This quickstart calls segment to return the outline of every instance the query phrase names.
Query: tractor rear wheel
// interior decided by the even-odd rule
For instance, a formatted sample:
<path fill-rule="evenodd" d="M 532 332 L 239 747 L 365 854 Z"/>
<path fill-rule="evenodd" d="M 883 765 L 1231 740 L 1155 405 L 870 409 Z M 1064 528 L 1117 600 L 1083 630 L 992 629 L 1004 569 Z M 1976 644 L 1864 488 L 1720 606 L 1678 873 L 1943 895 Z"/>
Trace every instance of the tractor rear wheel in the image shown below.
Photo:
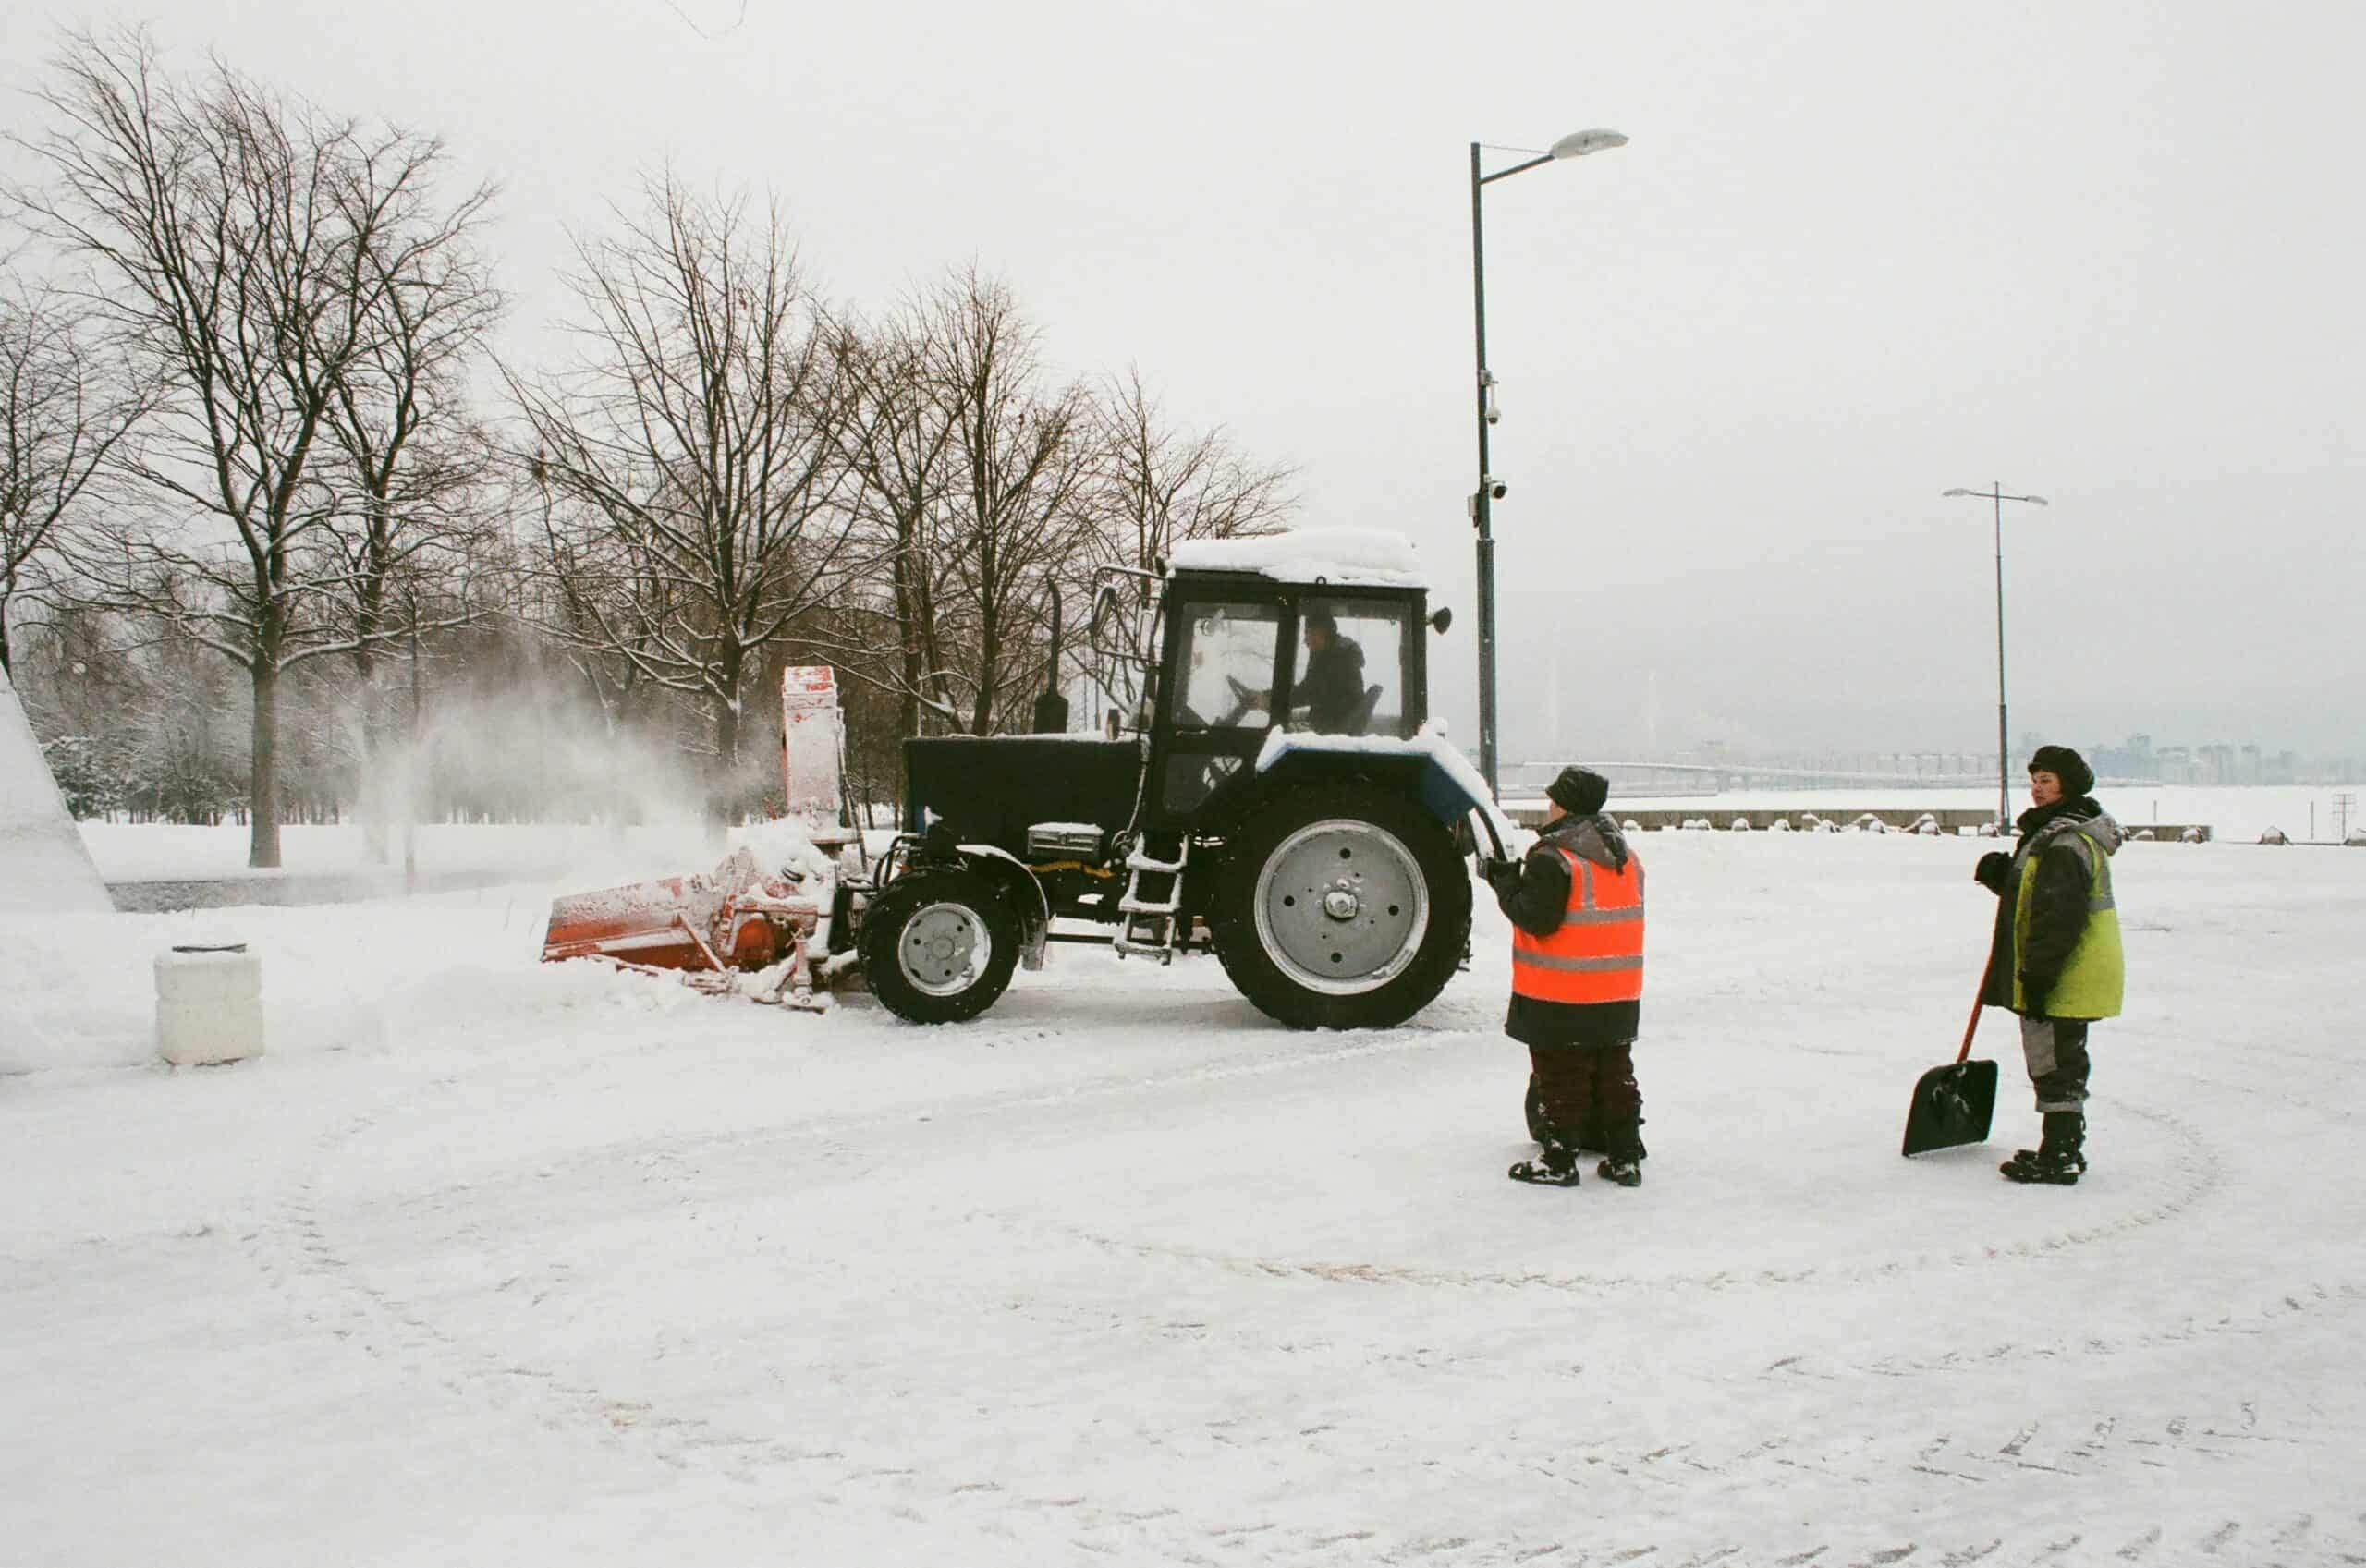
<path fill-rule="evenodd" d="M 1447 829 L 1414 801 L 1363 784 L 1303 787 L 1269 802 L 1228 845 L 1212 913 L 1218 954 L 1238 991 L 1262 1011 L 1293 1027 L 1389 1027 L 1401 1023 L 1433 1000 L 1455 972 L 1466 947 L 1470 922 L 1471 885 Z"/>
<path fill-rule="evenodd" d="M 890 1012 L 912 1023 L 935 1024 L 965 1021 L 985 1011 L 1006 990 L 1020 954 L 1020 921 L 991 881 L 965 866 L 941 865 L 919 867 L 895 878 L 872 899 L 862 923 L 860 944 L 865 977 L 872 991 Z"/>

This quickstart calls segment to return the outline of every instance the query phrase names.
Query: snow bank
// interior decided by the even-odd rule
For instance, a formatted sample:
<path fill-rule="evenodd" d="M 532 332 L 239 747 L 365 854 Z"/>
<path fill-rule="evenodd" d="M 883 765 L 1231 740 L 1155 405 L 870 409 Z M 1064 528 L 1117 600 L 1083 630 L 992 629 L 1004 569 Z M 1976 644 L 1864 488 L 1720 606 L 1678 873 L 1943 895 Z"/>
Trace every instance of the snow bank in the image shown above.
<path fill-rule="evenodd" d="M 260 958 L 264 1027 L 271 1060 L 384 1051 L 403 1037 L 406 1019 L 441 1018 L 482 1004 L 488 991 L 539 998 L 533 1010 L 544 1013 L 553 995 L 580 982 L 562 974 L 592 967 L 537 964 L 551 896 L 547 886 L 530 884 L 422 898 L 311 908 L 245 906 L 157 914 L 47 916 L 0 915 L 0 1075 L 55 1070 L 137 1066 L 156 1062 L 154 959 L 176 945 L 246 944 Z"/>
<path fill-rule="evenodd" d="M 83 913 L 111 910 L 114 906 L 70 816 L 5 671 L 0 671 L 0 911 Z"/>

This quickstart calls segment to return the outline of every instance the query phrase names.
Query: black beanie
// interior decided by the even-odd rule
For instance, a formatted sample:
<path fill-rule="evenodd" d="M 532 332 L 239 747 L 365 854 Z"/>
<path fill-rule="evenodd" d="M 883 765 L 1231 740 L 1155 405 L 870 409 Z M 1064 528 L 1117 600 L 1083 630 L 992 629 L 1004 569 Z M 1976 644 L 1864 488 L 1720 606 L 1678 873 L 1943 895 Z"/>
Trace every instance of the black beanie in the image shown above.
<path fill-rule="evenodd" d="M 1547 789 L 1548 798 L 1570 813 L 1582 816 L 1592 815 L 1601 810 L 1607 798 L 1608 782 L 1604 776 L 1579 766 L 1572 765 L 1564 768 Z"/>
<path fill-rule="evenodd" d="M 2037 748 L 2028 766 L 2028 771 L 2032 773 L 2043 771 L 2054 773 L 2061 783 L 2065 796 L 2073 798 L 2086 796 L 2092 790 L 2095 781 L 2092 771 L 2076 750 L 2067 747 L 2047 745 Z"/>

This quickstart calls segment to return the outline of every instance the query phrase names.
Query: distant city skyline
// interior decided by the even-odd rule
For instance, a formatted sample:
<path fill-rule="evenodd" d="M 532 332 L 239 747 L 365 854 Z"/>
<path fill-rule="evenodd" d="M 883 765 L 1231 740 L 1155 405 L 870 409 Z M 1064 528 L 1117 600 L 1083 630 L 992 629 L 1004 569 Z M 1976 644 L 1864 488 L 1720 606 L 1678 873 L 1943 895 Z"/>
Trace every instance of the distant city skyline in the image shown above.
<path fill-rule="evenodd" d="M 2366 779 L 2366 754 L 2320 754 L 2258 741 L 2159 741 L 2141 732 L 2113 742 L 2043 735 L 2032 729 L 2017 737 L 2011 773 L 2018 774 L 2040 744 L 2068 744 L 2079 749 L 2100 778 L 2194 785 L 2344 783 Z M 1999 772 L 1995 748 L 1878 746 L 1792 748 L 1738 747 L 1705 738 L 1688 746 L 1649 748 L 1548 748 L 1540 753 L 1508 752 L 1506 767 L 1537 770 L 1580 755 L 1610 761 L 1705 767 L 1785 769 L 1896 776 L 1922 780 L 1945 778 L 1973 785 L 1995 781 Z"/>

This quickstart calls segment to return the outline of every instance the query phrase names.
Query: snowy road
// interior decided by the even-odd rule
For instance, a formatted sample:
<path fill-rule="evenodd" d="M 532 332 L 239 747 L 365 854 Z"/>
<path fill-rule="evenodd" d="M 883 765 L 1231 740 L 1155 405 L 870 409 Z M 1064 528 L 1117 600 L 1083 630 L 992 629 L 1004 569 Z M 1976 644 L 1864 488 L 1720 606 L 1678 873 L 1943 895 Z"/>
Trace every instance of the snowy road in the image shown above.
<path fill-rule="evenodd" d="M 1515 1186 L 1521 1057 L 1497 1032 L 1506 964 L 1501 923 L 1482 925 L 1478 966 L 1409 1029 L 1299 1036 L 1267 1026 L 1206 962 L 1164 971 L 1067 948 L 970 1028 L 916 1030 L 858 1001 L 820 1021 L 718 1003 L 602 970 L 523 964 L 534 895 L 497 892 L 359 907 L 9 922 L 9 1026 L 39 1032 L 53 1062 L 136 1055 L 146 976 L 106 960 L 99 932 L 141 952 L 236 921 L 266 953 L 274 1054 L 231 1070 L 43 1071 L 0 1080 L 11 1177 L 0 1197 L 0 1561 L 30 1562 L 2335 1562 L 2364 1560 L 2366 1207 L 2351 1179 L 2361 1085 L 2352 1036 L 2366 855 L 2140 844 L 2117 866 L 2132 970 L 2130 1016 L 2098 1029 L 2092 1175 L 2076 1189 L 2010 1188 L 1994 1161 L 2035 1131 L 2010 1027 L 1984 1027 L 2005 1083 L 1991 1145 L 1901 1161 L 1896 1146 L 1914 1076 L 1954 1052 L 1992 905 L 1965 880 L 1977 847 L 1936 840 L 1655 834 L 1642 841 L 1653 873 L 1652 988 L 1639 1055 L 1653 1155 L 1640 1190 Z"/>

